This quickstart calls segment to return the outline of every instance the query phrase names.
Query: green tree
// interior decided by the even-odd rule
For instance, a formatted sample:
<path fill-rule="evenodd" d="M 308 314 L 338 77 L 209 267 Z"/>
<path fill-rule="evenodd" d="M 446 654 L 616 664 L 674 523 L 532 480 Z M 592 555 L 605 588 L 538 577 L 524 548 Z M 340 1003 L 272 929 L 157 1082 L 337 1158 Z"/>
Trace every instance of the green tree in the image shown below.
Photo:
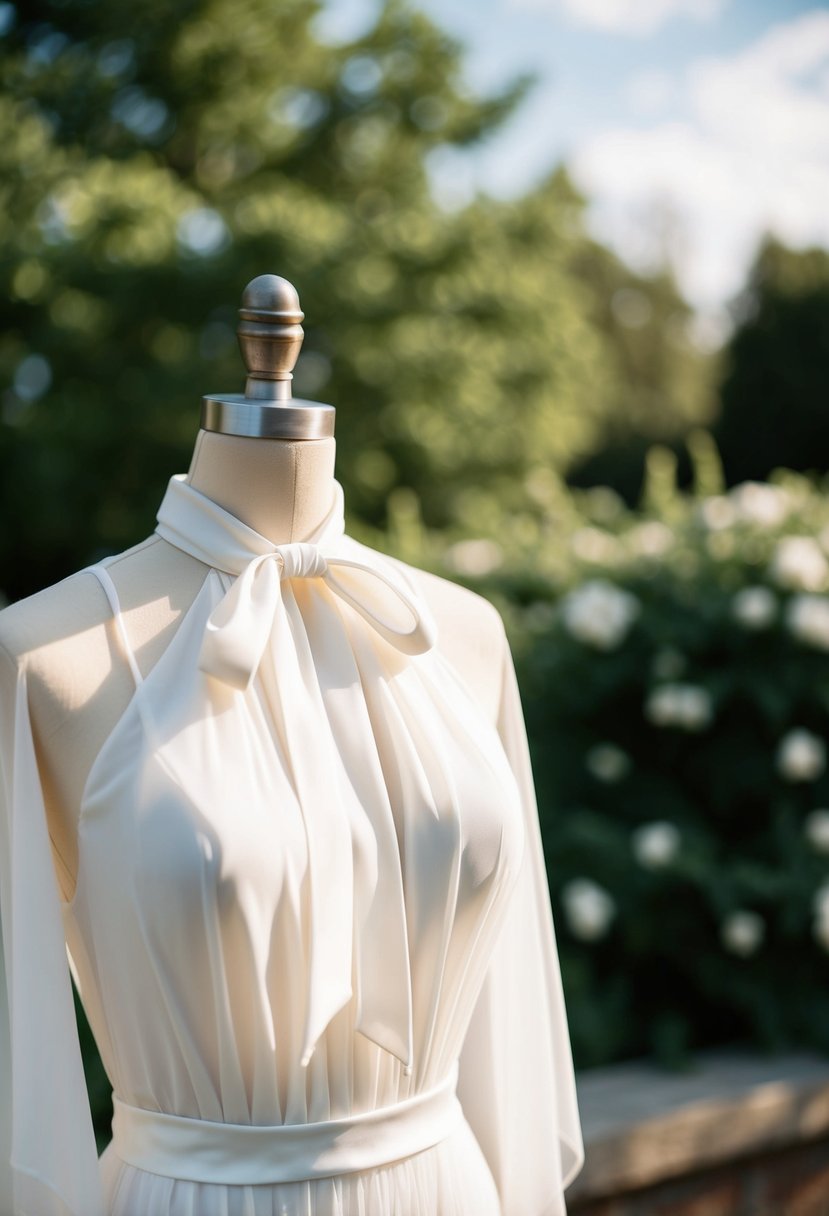
<path fill-rule="evenodd" d="M 721 393 L 721 414 L 715 430 L 729 484 L 766 478 L 774 468 L 785 467 L 801 471 L 826 472 L 829 468 L 829 435 L 826 424 L 826 401 L 829 384 L 829 253 L 818 248 L 794 252 L 770 236 L 762 242 L 745 288 L 734 303 L 737 325 L 727 351 Z"/>
<path fill-rule="evenodd" d="M 633 506 L 640 498 L 648 449 L 655 443 L 671 446 L 680 458 L 680 480 L 683 485 L 691 482 L 691 463 L 685 450 L 685 439 L 700 426 L 709 426 L 716 415 L 718 358 L 700 349 L 693 336 L 693 311 L 681 293 L 671 269 L 667 266 L 649 276 L 634 272 L 614 254 L 596 242 L 584 240 L 573 251 L 573 269 L 590 293 L 592 321 L 602 336 L 608 372 L 606 394 L 600 405 L 601 431 L 586 459 L 574 461 L 567 474 L 572 486 L 611 485 Z"/>
<path fill-rule="evenodd" d="M 396 489 L 413 490 L 426 522 L 437 528 L 520 507 L 537 467 L 559 467 L 590 445 L 604 391 L 603 349 L 590 320 L 588 296 L 568 265 L 579 224 L 579 206 L 557 174 L 528 200 L 506 206 L 481 197 L 459 213 L 442 212 L 430 191 L 429 158 L 436 149 L 467 146 L 495 129 L 529 87 L 525 78 L 489 99 L 472 97 L 464 85 L 462 48 L 414 8 L 388 0 L 367 32 L 345 45 L 325 45 L 317 35 L 315 0 L 293 0 L 275 7 L 266 0 L 140 0 L 127 11 L 102 1 L 35 0 L 25 6 L 6 5 L 1 51 L 0 369 L 11 386 L 3 396 L 0 438 L 0 510 L 16 523 L 0 539 L 3 589 L 13 598 L 53 582 L 100 554 L 124 548 L 150 531 L 166 479 L 186 465 L 197 428 L 200 394 L 240 389 L 243 374 L 233 333 L 240 289 L 255 274 L 275 270 L 297 283 L 308 321 L 295 389 L 337 405 L 338 466 L 352 520 L 382 528 Z"/>

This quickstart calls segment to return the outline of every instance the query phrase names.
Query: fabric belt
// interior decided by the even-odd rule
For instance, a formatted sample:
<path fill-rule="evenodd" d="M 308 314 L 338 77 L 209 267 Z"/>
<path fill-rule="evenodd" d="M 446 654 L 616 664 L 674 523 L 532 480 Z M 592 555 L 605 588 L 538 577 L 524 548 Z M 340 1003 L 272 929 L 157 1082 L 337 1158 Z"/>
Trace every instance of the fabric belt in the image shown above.
<path fill-rule="evenodd" d="M 456 1059 L 448 1076 L 439 1085 L 394 1104 L 334 1120 L 313 1123 L 263 1126 L 222 1123 L 152 1111 L 127 1104 L 113 1094 L 113 1152 L 124 1162 L 150 1172 L 178 1179 L 230 1185 L 249 1185 L 301 1181 L 374 1168 L 428 1149 L 449 1136 L 465 1116 L 456 1092 L 459 1064 Z"/>

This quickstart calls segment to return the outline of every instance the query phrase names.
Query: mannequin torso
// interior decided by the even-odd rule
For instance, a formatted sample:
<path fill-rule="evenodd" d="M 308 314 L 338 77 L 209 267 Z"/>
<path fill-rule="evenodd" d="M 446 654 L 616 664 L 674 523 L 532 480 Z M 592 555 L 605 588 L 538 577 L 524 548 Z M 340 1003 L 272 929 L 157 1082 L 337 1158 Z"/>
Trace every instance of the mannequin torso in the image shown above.
<path fill-rule="evenodd" d="M 92 763 L 133 695 L 135 685 L 102 588 L 93 575 L 80 572 L 0 612 L 0 680 L 14 682 L 18 667 L 25 665 L 29 677 L 30 709 L 58 885 L 64 900 L 72 899 L 78 865 L 77 821 L 80 801 Z M 335 448 L 334 439 L 292 441 L 245 438 L 200 431 L 187 479 L 197 489 L 276 544 L 300 540 L 309 535 L 330 508 Z M 169 645 L 178 625 L 203 583 L 207 568 L 200 562 L 154 534 L 107 563 L 119 596 L 125 627 L 142 674 L 146 676 Z M 410 570 L 438 625 L 438 649 L 456 669 L 494 721 L 498 706 L 500 665 L 491 658 L 498 653 L 503 624 L 491 603 L 467 589 L 424 571 Z"/>

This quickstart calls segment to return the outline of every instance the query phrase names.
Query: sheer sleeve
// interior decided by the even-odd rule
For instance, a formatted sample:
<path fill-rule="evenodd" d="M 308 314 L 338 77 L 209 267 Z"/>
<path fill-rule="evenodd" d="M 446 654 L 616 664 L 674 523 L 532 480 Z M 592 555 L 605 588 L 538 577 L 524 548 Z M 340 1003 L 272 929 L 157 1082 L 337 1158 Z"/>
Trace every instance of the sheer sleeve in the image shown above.
<path fill-rule="evenodd" d="M 10 674 L 10 666 L 0 670 L 0 921 L 3 965 L 0 974 L 0 1216 L 103 1216 L 104 1210 L 96 1146 L 74 1010 L 71 981 L 56 880 L 28 710 L 25 671 Z"/>
<path fill-rule="evenodd" d="M 522 866 L 460 1054 L 458 1096 L 494 1177 L 505 1216 L 564 1216 L 566 1209 L 563 1192 L 584 1165 L 584 1151 L 570 1042 L 525 724 L 512 655 L 505 636 L 503 644 L 501 696 L 497 728 L 521 791 L 525 828 L 525 845 Z"/>

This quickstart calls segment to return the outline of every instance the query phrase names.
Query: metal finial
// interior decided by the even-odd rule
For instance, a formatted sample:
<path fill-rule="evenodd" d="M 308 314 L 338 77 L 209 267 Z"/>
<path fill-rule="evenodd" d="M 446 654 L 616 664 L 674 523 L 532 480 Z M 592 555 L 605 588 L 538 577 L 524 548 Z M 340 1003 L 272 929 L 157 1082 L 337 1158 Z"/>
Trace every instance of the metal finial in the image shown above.
<path fill-rule="evenodd" d="M 295 288 L 286 279 L 266 273 L 252 280 L 243 292 L 237 336 L 248 374 L 245 392 L 246 397 L 258 400 L 288 400 L 291 396 L 290 384 L 304 335 L 301 323 L 304 317 Z"/>
<path fill-rule="evenodd" d="M 300 308 L 298 294 L 291 283 L 278 275 L 264 274 L 252 280 L 243 291 L 237 337 L 248 375 L 244 395 L 210 395 L 202 398 L 202 429 L 224 433 L 262 438 L 315 439 L 333 435 L 335 410 L 331 405 L 291 398 L 292 372 L 299 355 L 304 335 L 301 323 L 304 315 Z"/>

